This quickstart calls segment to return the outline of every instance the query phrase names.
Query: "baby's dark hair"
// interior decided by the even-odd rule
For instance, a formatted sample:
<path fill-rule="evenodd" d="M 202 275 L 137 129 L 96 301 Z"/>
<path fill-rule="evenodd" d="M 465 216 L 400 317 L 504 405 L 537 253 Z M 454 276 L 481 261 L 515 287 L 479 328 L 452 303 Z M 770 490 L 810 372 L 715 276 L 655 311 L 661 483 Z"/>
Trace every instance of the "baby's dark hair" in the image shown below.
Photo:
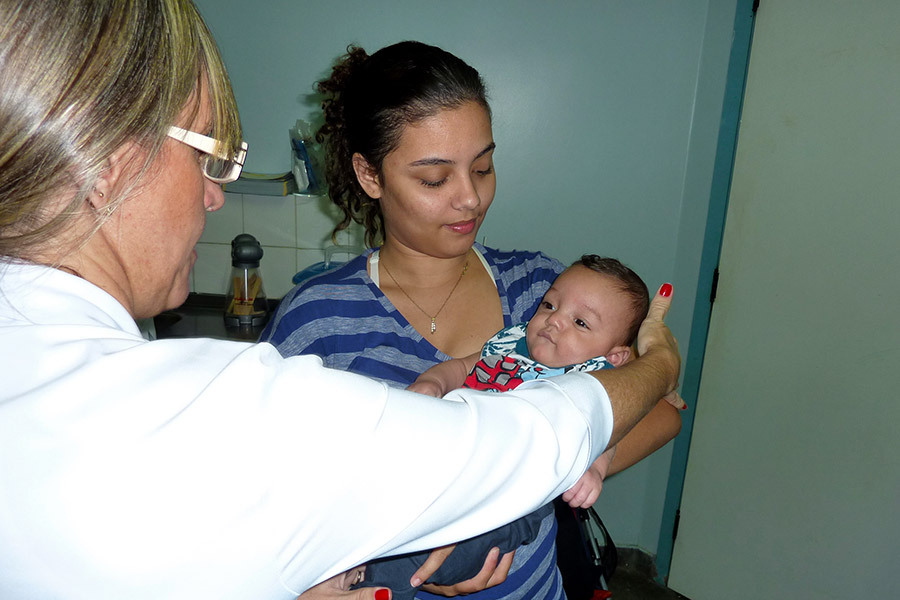
<path fill-rule="evenodd" d="M 641 324 L 647 315 L 649 307 L 649 293 L 647 287 L 641 278 L 631 269 L 615 258 L 603 257 L 593 254 L 585 254 L 571 266 L 581 265 L 598 273 L 615 278 L 620 283 L 620 289 L 628 295 L 632 302 L 633 317 L 628 329 L 625 345 L 632 345 L 635 341 Z"/>
<path fill-rule="evenodd" d="M 414 41 L 404 41 L 382 48 L 370 56 L 362 48 L 351 45 L 333 68 L 330 78 L 318 82 L 317 90 L 326 97 L 323 102 L 325 122 L 316 135 L 317 141 L 325 143 L 326 159 L 326 179 L 331 200 L 343 211 L 343 218 L 334 229 L 333 236 L 354 221 L 363 225 L 367 246 L 374 246 L 384 234 L 384 222 L 379 202 L 366 194 L 357 180 L 352 162 L 353 153 L 360 153 L 381 178 L 384 157 L 396 148 L 405 127 L 446 109 L 455 109 L 470 101 L 478 102 L 490 114 L 484 83 L 476 70 L 454 55 L 439 48 Z"/>

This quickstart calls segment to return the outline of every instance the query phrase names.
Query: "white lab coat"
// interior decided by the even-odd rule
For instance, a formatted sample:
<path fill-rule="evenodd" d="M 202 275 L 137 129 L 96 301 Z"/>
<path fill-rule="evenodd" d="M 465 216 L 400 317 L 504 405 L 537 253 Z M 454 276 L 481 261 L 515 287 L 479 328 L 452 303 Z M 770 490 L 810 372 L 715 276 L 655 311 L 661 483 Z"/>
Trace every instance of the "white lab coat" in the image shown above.
<path fill-rule="evenodd" d="M 359 376 L 324 368 L 316 356 L 282 358 L 272 346 L 204 339 L 145 340 L 127 311 L 104 291 L 77 277 L 42 266 L 0 263 L 0 597 L 9 600 L 24 598 L 106 599 L 291 598 L 323 579 L 380 555 L 425 549 L 472 536 L 522 516 L 572 486 L 608 443 L 613 417 L 604 388 L 587 374 L 573 374 L 499 395 L 462 389 L 441 400 L 397 390 Z"/>

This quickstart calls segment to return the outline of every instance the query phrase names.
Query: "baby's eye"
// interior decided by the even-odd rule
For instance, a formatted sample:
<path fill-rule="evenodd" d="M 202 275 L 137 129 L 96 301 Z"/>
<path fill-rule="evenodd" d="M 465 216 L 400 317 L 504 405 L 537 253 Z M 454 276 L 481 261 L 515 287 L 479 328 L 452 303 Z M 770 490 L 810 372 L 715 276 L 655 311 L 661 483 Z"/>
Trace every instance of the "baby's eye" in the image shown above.
<path fill-rule="evenodd" d="M 574 321 L 577 326 L 583 328 L 588 329 L 588 327 L 587 323 L 580 319 L 575 319 Z"/>
<path fill-rule="evenodd" d="M 541 303 L 541 307 L 547 310 L 554 310 L 555 308 L 551 303 L 546 301 L 542 301 Z"/>

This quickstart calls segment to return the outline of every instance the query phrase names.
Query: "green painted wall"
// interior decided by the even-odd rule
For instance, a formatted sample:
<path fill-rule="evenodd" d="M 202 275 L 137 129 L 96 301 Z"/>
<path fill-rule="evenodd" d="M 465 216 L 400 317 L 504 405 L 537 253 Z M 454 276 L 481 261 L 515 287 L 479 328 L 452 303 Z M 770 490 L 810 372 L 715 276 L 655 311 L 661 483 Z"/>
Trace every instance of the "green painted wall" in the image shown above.
<path fill-rule="evenodd" d="M 388 2 L 263 0 L 251 3 L 241 0 L 196 0 L 218 40 L 234 85 L 250 150 L 247 169 L 270 173 L 289 169 L 288 130 L 298 118 L 311 120 L 318 110 L 312 96 L 314 82 L 326 75 L 333 60 L 353 41 L 371 51 L 402 39 L 416 39 L 451 50 L 480 70 L 489 87 L 494 115 L 498 193 L 482 233 L 487 244 L 503 248 L 540 249 L 567 262 L 587 251 L 616 256 L 640 272 L 652 289 L 667 280 L 675 281 L 677 302 L 669 321 L 687 351 L 718 130 L 736 0 L 575 1 L 558 3 L 516 0 L 435 2 L 397 0 Z M 656 552 L 672 444 L 641 464 L 608 481 L 598 506 L 618 543 Z"/>

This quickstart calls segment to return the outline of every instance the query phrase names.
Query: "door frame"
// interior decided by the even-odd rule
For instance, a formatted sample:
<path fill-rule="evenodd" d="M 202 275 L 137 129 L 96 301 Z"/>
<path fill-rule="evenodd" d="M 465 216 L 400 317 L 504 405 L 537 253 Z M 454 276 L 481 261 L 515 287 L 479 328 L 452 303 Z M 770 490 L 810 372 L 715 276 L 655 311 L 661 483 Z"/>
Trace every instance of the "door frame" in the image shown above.
<path fill-rule="evenodd" d="M 697 340 L 684 358 L 684 374 L 680 392 L 690 408 L 682 414 L 682 427 L 680 435 L 675 439 L 670 467 L 656 556 L 658 578 L 662 584 L 667 580 L 672 559 L 693 425 L 694 415 L 696 410 L 705 351 L 730 189 L 755 18 L 759 0 L 739 0 L 734 21 L 734 35 L 726 78 L 725 92 L 710 193 L 709 206 L 702 250 L 694 310 L 691 321 L 691 340 Z"/>

